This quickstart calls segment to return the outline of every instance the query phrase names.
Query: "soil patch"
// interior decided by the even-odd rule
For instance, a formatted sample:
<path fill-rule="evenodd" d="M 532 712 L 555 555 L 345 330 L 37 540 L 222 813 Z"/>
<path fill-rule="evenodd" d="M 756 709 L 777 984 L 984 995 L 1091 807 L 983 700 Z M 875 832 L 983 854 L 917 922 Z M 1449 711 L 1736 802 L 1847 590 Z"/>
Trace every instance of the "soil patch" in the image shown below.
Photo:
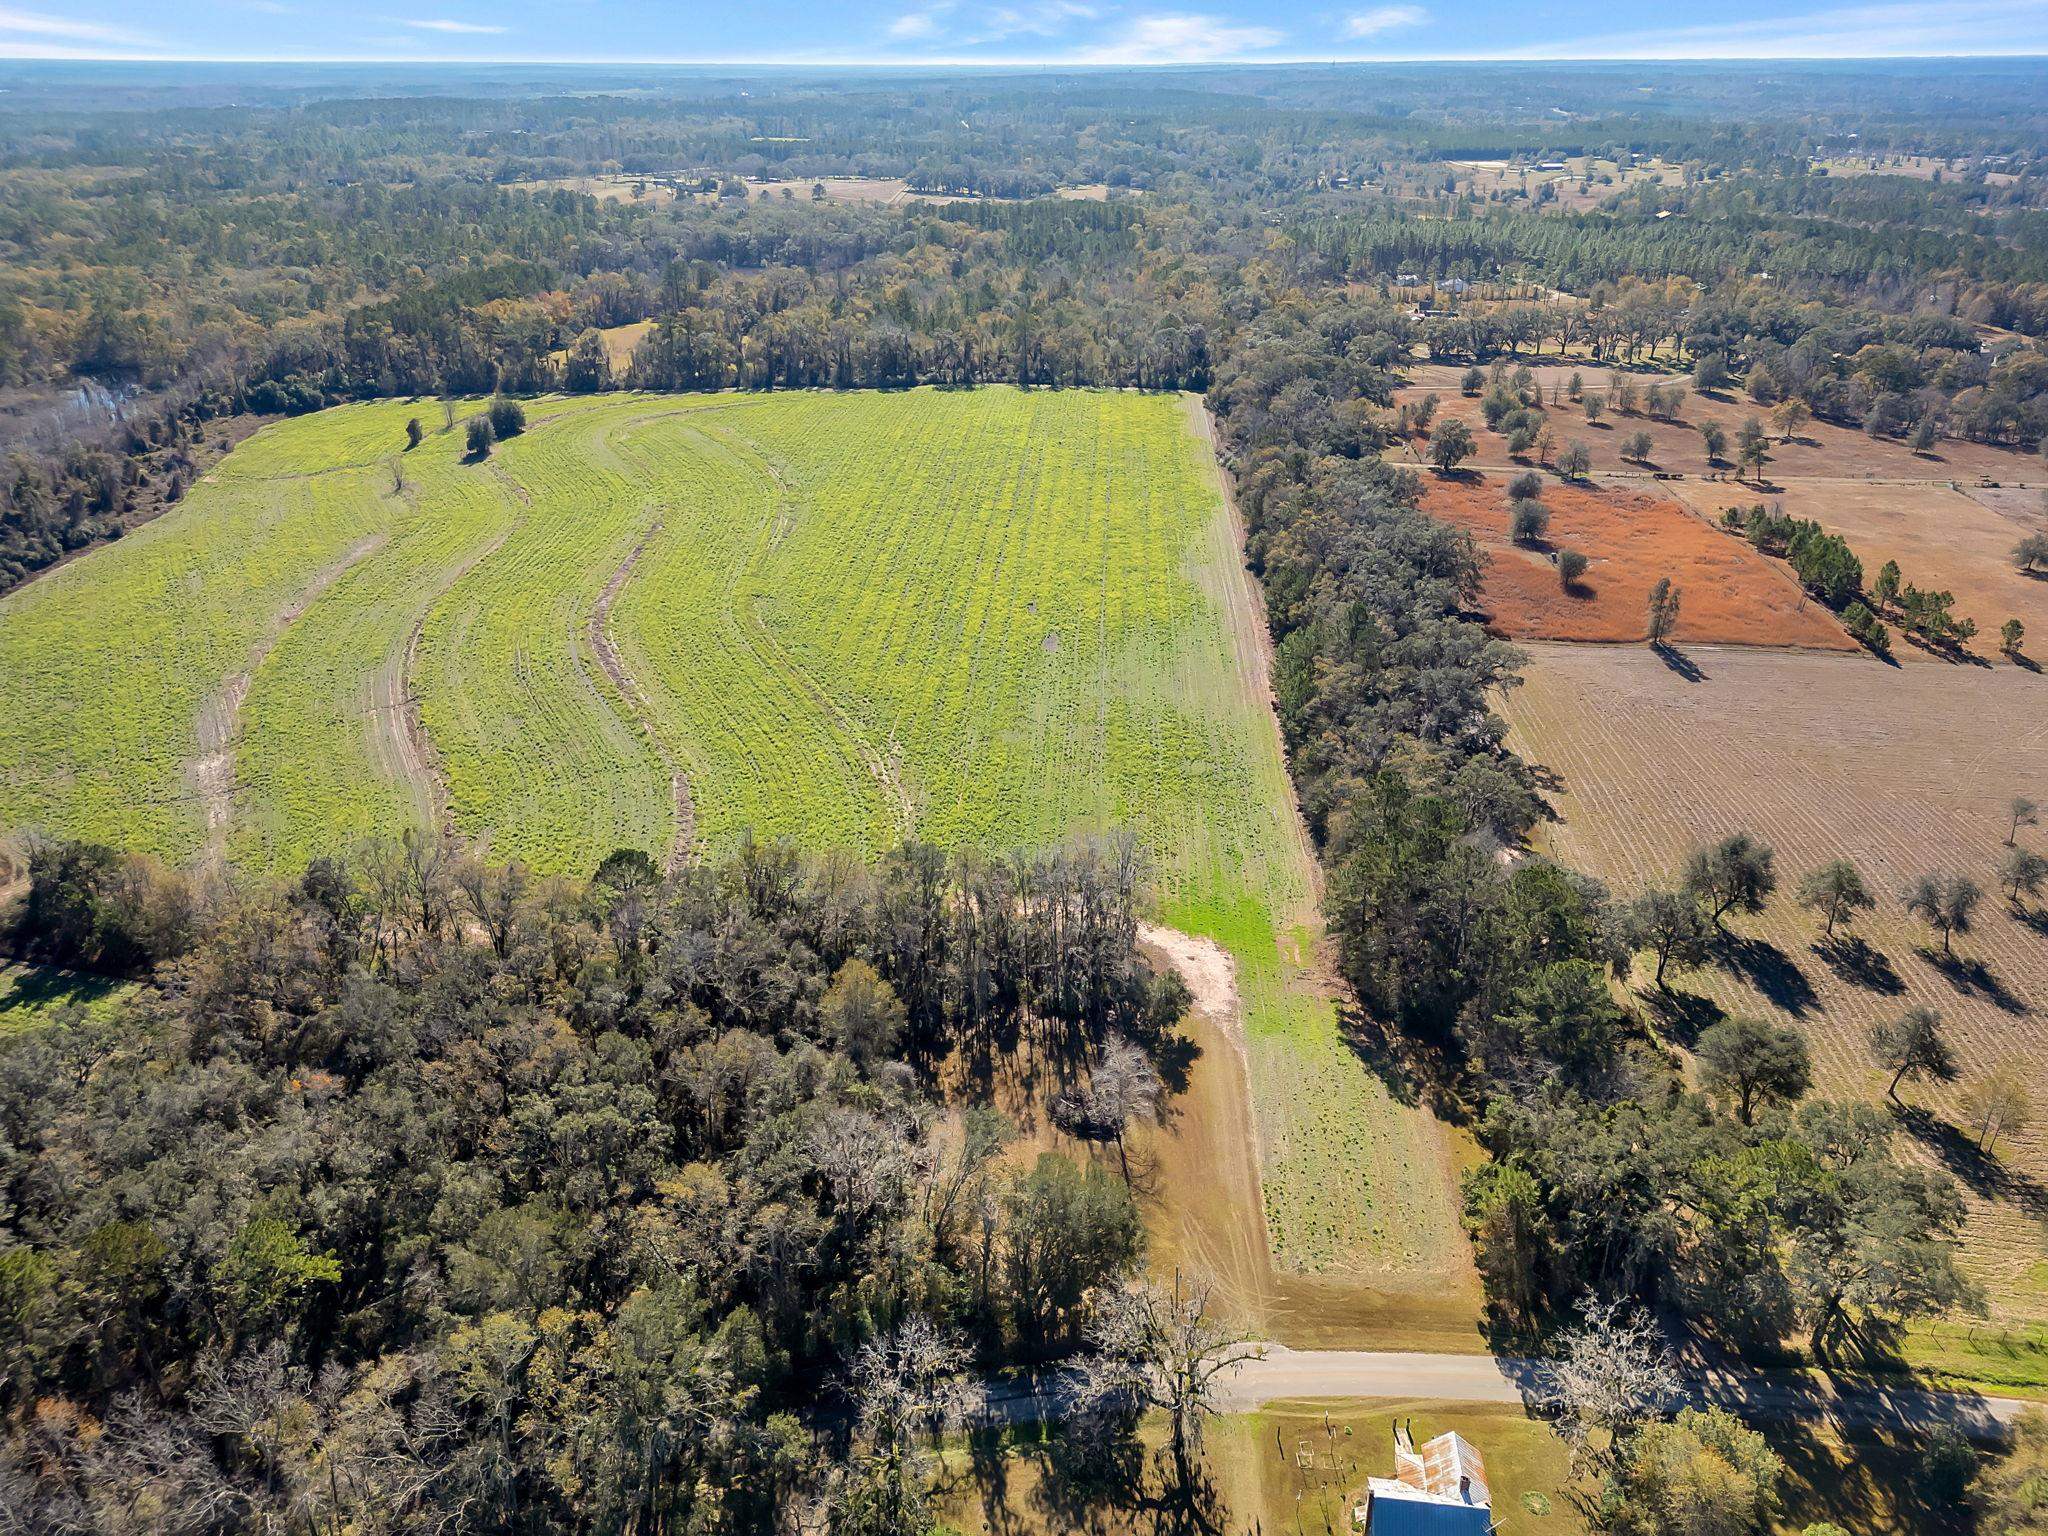
<path fill-rule="evenodd" d="M 1639 643 L 1647 638 L 1647 597 L 1658 579 L 1668 578 L 1681 590 L 1678 641 L 1850 650 L 1856 647 L 1830 613 L 1807 596 L 1792 577 L 1740 539 L 1716 530 L 1672 500 L 1606 487 L 1573 485 L 1546 478 L 1541 498 L 1552 518 L 1542 543 L 1518 546 L 1509 535 L 1507 476 L 1474 474 L 1448 478 L 1425 476 L 1424 510 L 1471 532 L 1488 557 L 1481 600 L 1491 629 L 1507 638 Z M 1582 551 L 1591 562 L 1585 576 L 1566 588 L 1554 557 L 1562 550 Z"/>

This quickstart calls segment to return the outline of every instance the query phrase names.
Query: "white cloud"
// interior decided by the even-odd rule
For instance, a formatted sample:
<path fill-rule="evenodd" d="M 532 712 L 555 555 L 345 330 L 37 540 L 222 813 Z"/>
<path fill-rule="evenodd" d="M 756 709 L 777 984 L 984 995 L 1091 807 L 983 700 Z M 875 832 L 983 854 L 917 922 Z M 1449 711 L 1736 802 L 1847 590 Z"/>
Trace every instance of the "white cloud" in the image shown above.
<path fill-rule="evenodd" d="M 497 25 L 479 24 L 447 19 L 412 19 L 404 21 L 404 25 L 416 29 L 448 34 L 479 35 L 493 35 L 506 33 L 507 28 Z"/>
<path fill-rule="evenodd" d="M 1272 48 L 1284 40 L 1285 34 L 1272 28 L 1240 24 L 1214 15 L 1165 13 L 1136 17 L 1119 36 L 1076 55 L 1076 63 L 1130 65 L 1201 63 L 1231 60 Z"/>
<path fill-rule="evenodd" d="M 940 30 L 939 9 L 906 12 L 892 21 L 886 30 L 891 38 L 910 40 L 932 37 Z"/>
<path fill-rule="evenodd" d="M 2041 0 L 1932 0 L 1928 3 L 1857 5 L 1738 21 L 1567 37 L 1496 54 L 1502 59 L 1710 59 L 1839 58 L 1955 55 L 1965 41 L 1978 44 L 1970 52 L 2037 53 L 2048 47 L 2048 6 Z"/>
<path fill-rule="evenodd" d="M 983 22 L 983 32 L 978 41 L 997 41 L 1018 35 L 1053 36 L 1065 31 L 1074 21 L 1094 19 L 1102 13 L 1096 6 L 1071 0 L 1040 0 L 1040 3 L 1018 6 L 1000 6 L 988 12 Z"/>
<path fill-rule="evenodd" d="M 0 36 L 0 44 L 16 46 L 37 46 L 20 42 L 21 38 L 54 39 L 69 43 L 92 43 L 145 47 L 153 45 L 153 39 L 124 28 L 65 16 L 59 17 L 0 6 Z M 67 51 L 65 56 L 81 56 Z"/>
<path fill-rule="evenodd" d="M 1429 20 L 1428 12 L 1418 5 L 1385 5 L 1368 10 L 1349 14 L 1344 21 L 1342 31 L 1347 38 L 1358 39 L 1372 37 L 1391 30 L 1422 25 Z"/>

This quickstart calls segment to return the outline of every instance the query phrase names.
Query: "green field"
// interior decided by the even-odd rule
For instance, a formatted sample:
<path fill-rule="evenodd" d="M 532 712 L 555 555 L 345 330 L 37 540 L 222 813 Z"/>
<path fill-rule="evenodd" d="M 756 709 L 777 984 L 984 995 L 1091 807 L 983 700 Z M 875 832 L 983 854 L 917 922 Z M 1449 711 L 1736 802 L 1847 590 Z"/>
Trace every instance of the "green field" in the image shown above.
<path fill-rule="evenodd" d="M 134 984 L 29 964 L 0 961 L 0 1038 L 45 1027 L 61 1020 L 76 1019 L 96 1022 L 112 1016 L 134 989 Z"/>
<path fill-rule="evenodd" d="M 529 406 L 530 430 L 472 465 L 433 402 L 349 406 L 268 428 L 228 458 L 172 514 L 0 601 L 0 667 L 12 706 L 0 721 L 0 790 L 15 822 L 187 861 L 214 858 L 260 872 L 436 819 L 540 869 L 585 873 L 616 846 L 672 855 L 726 846 L 744 829 L 873 854 L 912 833 L 946 845 L 1023 846 L 1119 824 L 1134 827 L 1156 860 L 1165 922 L 1220 941 L 1238 960 L 1273 1247 L 1293 1268 L 1415 1278 L 1457 1265 L 1455 1227 L 1439 1132 L 1421 1111 L 1397 1105 L 1338 1039 L 1334 1008 L 1303 977 L 1315 937 L 1311 858 L 1299 834 L 1257 656 L 1259 620 L 1214 467 L 1187 399 L 1108 392 L 984 391 L 555 399 Z M 429 428 L 421 448 L 399 455 L 411 415 Z"/>

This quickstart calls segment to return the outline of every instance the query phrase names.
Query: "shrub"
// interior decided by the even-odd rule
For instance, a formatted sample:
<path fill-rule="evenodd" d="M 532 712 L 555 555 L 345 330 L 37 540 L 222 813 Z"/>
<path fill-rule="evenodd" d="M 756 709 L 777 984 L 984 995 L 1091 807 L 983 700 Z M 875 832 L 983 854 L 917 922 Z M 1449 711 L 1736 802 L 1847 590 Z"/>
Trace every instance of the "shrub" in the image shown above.
<path fill-rule="evenodd" d="M 1567 588 L 1575 587 L 1581 579 L 1590 565 L 1589 557 L 1581 551 L 1566 549 L 1559 552 L 1557 563 L 1562 585 Z"/>
<path fill-rule="evenodd" d="M 497 439 L 502 440 L 517 436 L 525 430 L 526 422 L 523 407 L 516 401 L 500 396 L 493 399 L 489 408 L 489 420 L 492 431 Z"/>
<path fill-rule="evenodd" d="M 489 456 L 495 436 L 489 417 L 485 414 L 470 418 L 467 429 L 467 445 L 469 454 L 475 458 L 481 459 Z"/>

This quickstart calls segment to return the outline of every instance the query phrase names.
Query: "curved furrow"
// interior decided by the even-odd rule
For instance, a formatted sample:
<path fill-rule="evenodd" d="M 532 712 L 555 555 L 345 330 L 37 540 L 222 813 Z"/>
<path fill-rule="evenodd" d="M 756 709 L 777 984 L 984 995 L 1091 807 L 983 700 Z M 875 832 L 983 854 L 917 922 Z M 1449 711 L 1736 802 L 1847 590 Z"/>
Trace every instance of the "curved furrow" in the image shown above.
<path fill-rule="evenodd" d="M 663 525 L 657 521 L 612 575 L 588 620 L 590 641 L 602 667 L 633 710 L 636 718 L 669 770 L 675 811 L 675 830 L 664 865 L 671 875 L 686 862 L 695 843 L 695 811 L 688 778 L 656 727 L 653 707 L 643 689 L 627 670 L 610 632 L 611 611 L 618 595 L 632 575 L 650 541 L 660 533 Z"/>
<path fill-rule="evenodd" d="M 889 839 L 887 806 L 852 742 L 748 614 L 761 562 L 794 512 L 759 455 L 732 433 L 712 428 L 695 412 L 622 439 L 620 446 L 662 484 L 666 502 L 661 533 L 650 541 L 631 581 L 619 595 L 609 624 L 627 671 L 643 686 L 658 733 L 685 768 L 695 796 L 697 842 L 708 847 L 723 844 L 747 825 L 772 836 L 825 828 L 845 847 L 877 847 Z"/>

